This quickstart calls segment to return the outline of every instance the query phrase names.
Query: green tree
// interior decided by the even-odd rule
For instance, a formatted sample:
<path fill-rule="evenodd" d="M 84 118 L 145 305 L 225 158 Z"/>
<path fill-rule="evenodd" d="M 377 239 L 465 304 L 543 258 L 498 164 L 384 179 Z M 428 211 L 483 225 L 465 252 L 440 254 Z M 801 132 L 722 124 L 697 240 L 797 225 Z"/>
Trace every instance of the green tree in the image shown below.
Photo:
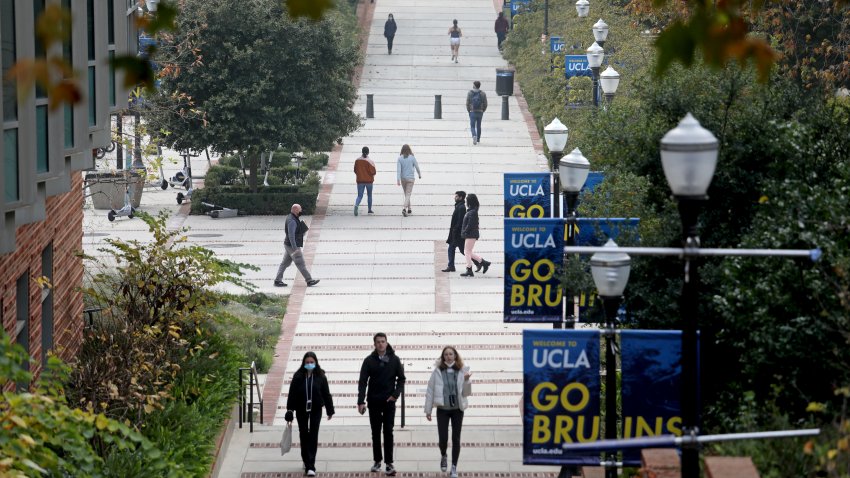
<path fill-rule="evenodd" d="M 350 78 L 360 56 L 352 39 L 356 31 L 344 28 L 343 15 L 338 11 L 326 12 L 323 21 L 294 20 L 287 16 L 278 0 L 231 0 L 216 2 L 201 0 L 187 0 L 182 3 L 177 20 L 178 34 L 162 36 L 160 49 L 165 57 L 184 59 L 175 68 L 165 64 L 159 92 L 148 99 L 153 106 L 147 118 L 161 143 L 177 149 L 203 149 L 208 146 L 221 153 L 235 151 L 246 154 L 251 172 L 251 187 L 256 188 L 256 172 L 260 153 L 281 145 L 290 151 L 311 150 L 329 150 L 333 143 L 360 127 L 360 118 L 350 109 L 357 94 Z"/>

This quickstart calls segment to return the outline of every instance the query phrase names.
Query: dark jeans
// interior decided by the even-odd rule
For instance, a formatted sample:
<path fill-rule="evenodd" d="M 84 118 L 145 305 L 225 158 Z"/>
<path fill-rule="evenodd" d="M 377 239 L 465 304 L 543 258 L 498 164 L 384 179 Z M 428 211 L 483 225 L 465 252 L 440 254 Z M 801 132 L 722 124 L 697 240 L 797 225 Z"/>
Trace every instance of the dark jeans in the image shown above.
<path fill-rule="evenodd" d="M 359 207 L 363 197 L 365 189 L 367 195 L 368 211 L 372 211 L 372 199 L 373 183 L 357 183 L 357 197 L 355 203 L 355 207 Z"/>
<path fill-rule="evenodd" d="M 394 419 L 396 408 L 394 400 L 393 402 L 368 402 L 368 409 L 372 434 L 373 450 L 373 458 L 375 462 L 384 460 L 388 464 L 393 464 L 393 433 Z M 383 448 L 383 457 L 381 446 L 381 436 L 382 426 L 384 443 Z"/>
<path fill-rule="evenodd" d="M 469 112 L 470 124 L 470 129 L 472 137 L 480 141 L 481 135 L 481 127 L 483 116 L 483 112 L 476 112 L 473 111 Z"/>
<path fill-rule="evenodd" d="M 296 410 L 296 419 L 298 424 L 301 447 L 301 455 L 304 465 L 307 470 L 315 470 L 315 462 L 318 444 L 318 437 L 320 422 L 322 418 L 322 408 L 317 408 L 310 412 Z"/>
<path fill-rule="evenodd" d="M 506 37 L 506 33 L 504 32 L 496 32 L 497 36 L 498 43 L 498 47 L 501 49 L 501 45 L 503 41 L 504 41 Z"/>
<path fill-rule="evenodd" d="M 452 436 L 452 465 L 457 465 L 461 447 L 460 439 L 464 412 L 458 409 L 450 410 L 446 410 L 438 408 L 437 413 L 438 438 L 441 455 L 446 455 L 447 449 L 449 423 L 451 420 Z"/>
<path fill-rule="evenodd" d="M 449 244 L 448 247 L 448 267 L 454 267 L 455 265 L 455 256 L 456 250 L 458 247 L 457 245 Z"/>
<path fill-rule="evenodd" d="M 393 44 L 394 36 L 389 36 L 391 37 L 387 37 L 387 41 L 388 51 L 391 51 L 393 47 Z"/>

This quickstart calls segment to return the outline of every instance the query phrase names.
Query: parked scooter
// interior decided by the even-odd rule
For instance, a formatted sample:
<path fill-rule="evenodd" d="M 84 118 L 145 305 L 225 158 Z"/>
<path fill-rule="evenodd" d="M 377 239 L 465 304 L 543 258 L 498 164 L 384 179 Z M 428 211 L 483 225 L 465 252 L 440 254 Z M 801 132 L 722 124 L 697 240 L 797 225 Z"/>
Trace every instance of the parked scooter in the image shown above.
<path fill-rule="evenodd" d="M 127 217 L 131 219 L 134 217 L 135 210 L 136 209 L 132 207 L 130 197 L 130 183 L 128 180 L 125 185 L 125 190 L 124 205 L 121 209 L 117 210 L 111 210 L 107 213 L 107 217 L 110 222 L 114 221 L 116 217 Z M 140 185 L 137 187 L 141 187 Z"/>

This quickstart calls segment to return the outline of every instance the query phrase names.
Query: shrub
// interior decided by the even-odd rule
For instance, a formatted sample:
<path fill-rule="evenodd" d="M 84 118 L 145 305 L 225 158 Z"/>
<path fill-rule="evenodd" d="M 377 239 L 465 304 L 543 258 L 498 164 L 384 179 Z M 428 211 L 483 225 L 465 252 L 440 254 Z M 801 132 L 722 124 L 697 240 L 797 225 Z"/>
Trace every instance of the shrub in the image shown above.
<path fill-rule="evenodd" d="M 318 189 L 304 188 L 296 192 L 283 192 L 288 188 L 294 188 L 294 186 L 285 185 L 262 188 L 256 193 L 248 193 L 239 187 L 204 189 L 196 190 L 193 194 L 191 214 L 202 214 L 204 209 L 201 203 L 206 202 L 229 208 L 234 208 L 245 214 L 254 215 L 284 215 L 289 214 L 291 205 L 297 203 L 301 205 L 305 215 L 313 214 L 316 206 Z"/>
<path fill-rule="evenodd" d="M 232 185 L 240 183 L 242 176 L 241 170 L 237 167 L 220 165 L 216 165 L 209 168 L 205 176 L 204 187 L 216 187 L 224 185 Z"/>

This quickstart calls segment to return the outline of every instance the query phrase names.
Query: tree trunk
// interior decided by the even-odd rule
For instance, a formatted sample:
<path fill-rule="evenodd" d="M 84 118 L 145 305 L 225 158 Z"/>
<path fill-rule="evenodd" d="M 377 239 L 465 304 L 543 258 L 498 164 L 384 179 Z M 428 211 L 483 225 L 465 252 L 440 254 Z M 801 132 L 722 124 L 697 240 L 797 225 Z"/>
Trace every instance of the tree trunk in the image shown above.
<path fill-rule="evenodd" d="M 248 153 L 247 157 L 249 164 L 249 186 L 252 193 L 257 193 L 258 189 L 258 179 L 259 153 L 252 148 Z"/>

